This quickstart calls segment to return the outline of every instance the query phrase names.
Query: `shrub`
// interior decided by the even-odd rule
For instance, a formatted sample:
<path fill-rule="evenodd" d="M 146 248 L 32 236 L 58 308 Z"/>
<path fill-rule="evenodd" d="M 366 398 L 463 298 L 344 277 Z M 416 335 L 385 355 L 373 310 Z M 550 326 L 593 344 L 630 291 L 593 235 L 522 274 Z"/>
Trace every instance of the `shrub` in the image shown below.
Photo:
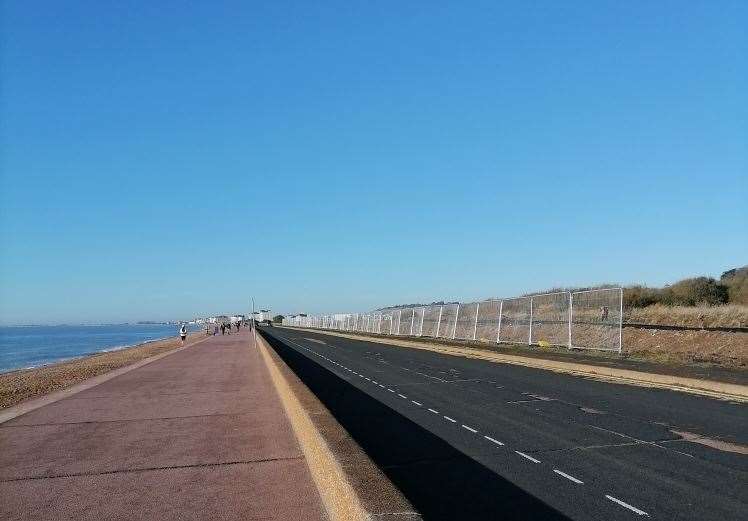
<path fill-rule="evenodd" d="M 739 304 L 748 305 L 748 266 L 743 267 L 730 270 L 723 273 L 720 279 L 721 283 L 727 286 L 728 290 L 729 300 L 730 304 Z"/>
<path fill-rule="evenodd" d="M 728 287 L 709 277 L 697 277 L 682 280 L 664 288 L 662 292 L 662 302 L 668 305 L 673 305 L 694 306 L 699 304 L 716 305 L 728 303 Z"/>
<path fill-rule="evenodd" d="M 641 308 L 660 303 L 662 302 L 662 289 L 650 288 L 644 286 L 638 285 L 625 288 L 623 295 L 623 300 L 624 308 L 628 309 L 635 308 Z"/>

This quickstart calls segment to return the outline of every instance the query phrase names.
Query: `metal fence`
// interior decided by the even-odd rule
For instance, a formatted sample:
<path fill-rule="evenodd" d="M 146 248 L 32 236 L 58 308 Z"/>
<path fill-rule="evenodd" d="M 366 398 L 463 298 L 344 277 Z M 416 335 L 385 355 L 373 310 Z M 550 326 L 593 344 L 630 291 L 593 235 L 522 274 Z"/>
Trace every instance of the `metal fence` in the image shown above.
<path fill-rule="evenodd" d="M 510 343 L 545 346 L 562 346 L 572 348 L 604 350 L 622 352 L 623 288 L 612 288 L 570 292 L 566 291 L 512 298 L 474 302 L 399 308 L 381 312 L 289 317 L 283 320 L 283 325 L 388 335 L 441 338 L 498 343 Z"/>

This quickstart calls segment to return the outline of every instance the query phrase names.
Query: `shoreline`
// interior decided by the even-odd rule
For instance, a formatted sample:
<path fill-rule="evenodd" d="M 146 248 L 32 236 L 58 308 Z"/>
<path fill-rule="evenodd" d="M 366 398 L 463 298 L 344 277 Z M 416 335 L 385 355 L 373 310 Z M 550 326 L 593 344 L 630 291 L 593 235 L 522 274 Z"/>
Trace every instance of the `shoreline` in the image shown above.
<path fill-rule="evenodd" d="M 39 369 L 59 364 L 83 359 L 89 357 L 107 353 L 114 352 L 141 346 L 151 343 L 164 341 L 173 338 L 170 336 L 167 336 L 131 344 L 109 347 L 96 351 L 90 353 L 73 356 L 35 365 L 30 366 L 6 369 L 4 370 L 0 369 L 0 377 L 11 373 Z"/>
<path fill-rule="evenodd" d="M 27 400 L 65 389 L 88 379 L 131 364 L 163 352 L 170 351 L 182 346 L 177 335 L 159 339 L 149 340 L 129 346 L 97 352 L 30 368 L 19 368 L 0 373 L 0 410 L 16 405 Z M 186 346 L 208 336 L 202 331 L 194 331 L 187 334 Z"/>

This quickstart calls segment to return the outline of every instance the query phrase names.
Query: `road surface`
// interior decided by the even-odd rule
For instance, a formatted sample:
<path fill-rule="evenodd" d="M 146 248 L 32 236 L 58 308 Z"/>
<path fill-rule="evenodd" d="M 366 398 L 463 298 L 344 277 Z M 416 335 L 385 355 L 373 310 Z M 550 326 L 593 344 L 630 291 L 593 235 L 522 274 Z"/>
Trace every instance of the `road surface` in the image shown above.
<path fill-rule="evenodd" d="M 748 517 L 748 413 L 745 405 L 670 391 L 614 384 L 524 367 L 494 363 L 287 328 L 262 328 L 262 334 L 426 519 L 543 519 L 628 520 L 642 518 L 662 519 L 735 520 Z"/>

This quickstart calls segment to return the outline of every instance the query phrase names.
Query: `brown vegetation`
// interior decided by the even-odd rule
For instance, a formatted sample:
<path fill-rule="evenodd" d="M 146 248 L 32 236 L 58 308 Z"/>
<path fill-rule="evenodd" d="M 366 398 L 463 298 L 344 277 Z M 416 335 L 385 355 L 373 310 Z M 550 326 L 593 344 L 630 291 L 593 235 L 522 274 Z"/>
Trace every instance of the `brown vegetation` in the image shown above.
<path fill-rule="evenodd" d="M 625 310 L 624 318 L 627 323 L 638 323 L 679 326 L 702 327 L 748 327 L 748 305 L 732 305 L 710 306 L 706 305 L 694 306 L 670 306 L 659 304 L 656 304 L 641 308 L 633 308 Z"/>
<path fill-rule="evenodd" d="M 623 345 L 625 354 L 634 357 L 658 362 L 671 363 L 705 363 L 740 369 L 748 368 L 748 333 L 690 330 L 691 331 L 647 329 L 628 327 L 623 329 Z"/>

